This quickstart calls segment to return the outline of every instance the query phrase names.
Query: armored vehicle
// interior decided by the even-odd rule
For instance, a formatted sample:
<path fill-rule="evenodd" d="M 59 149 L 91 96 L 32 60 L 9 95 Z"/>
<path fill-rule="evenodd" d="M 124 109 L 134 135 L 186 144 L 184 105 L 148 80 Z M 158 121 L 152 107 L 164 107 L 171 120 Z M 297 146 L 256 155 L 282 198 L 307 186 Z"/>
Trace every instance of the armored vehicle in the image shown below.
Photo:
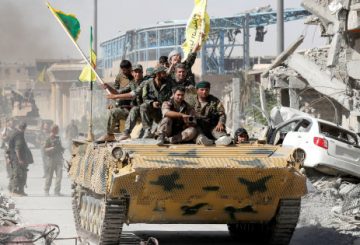
<path fill-rule="evenodd" d="M 11 117 L 18 123 L 24 121 L 27 123 L 27 130 L 25 131 L 25 135 L 26 141 L 36 148 L 40 148 L 40 143 L 39 139 L 41 135 L 41 128 L 42 120 L 40 119 L 39 110 L 37 106 L 33 97 L 32 93 L 28 91 L 26 92 L 24 97 L 20 92 L 11 91 L 12 96 L 11 97 L 12 104 Z"/>
<path fill-rule="evenodd" d="M 73 182 L 73 210 L 77 231 L 81 237 L 95 240 L 96 244 L 123 244 L 121 236 L 123 224 L 143 223 L 152 224 L 227 224 L 231 235 L 241 239 L 254 235 L 258 238 L 261 233 L 269 244 L 288 244 L 298 220 L 301 198 L 307 191 L 305 177 L 298 171 L 297 152 L 271 145 L 249 144 L 226 146 L 204 146 L 189 144 L 157 146 L 153 141 L 131 140 L 125 141 L 99 144 L 82 141 L 74 141 L 69 175 Z"/>

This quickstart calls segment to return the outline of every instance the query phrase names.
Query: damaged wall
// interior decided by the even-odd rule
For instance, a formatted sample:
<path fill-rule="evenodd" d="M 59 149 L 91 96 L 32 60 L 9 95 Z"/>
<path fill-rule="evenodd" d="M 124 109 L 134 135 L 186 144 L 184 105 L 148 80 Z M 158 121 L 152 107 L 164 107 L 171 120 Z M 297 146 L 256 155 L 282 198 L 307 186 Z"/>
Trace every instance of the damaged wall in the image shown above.
<path fill-rule="evenodd" d="M 272 89 L 281 90 L 282 98 L 281 103 L 285 106 L 290 106 L 295 109 L 313 106 L 306 110 L 317 112 L 315 114 L 323 119 L 335 122 L 334 111 L 337 111 L 337 116 L 340 124 L 357 132 L 360 132 L 360 56 L 360 1 L 356 0 L 303 0 L 302 6 L 314 15 L 305 22 L 308 24 L 315 24 L 320 26 L 321 30 L 321 36 L 328 40 L 328 45 L 314 48 L 303 51 L 295 51 L 304 39 L 300 38 L 277 58 L 270 70 L 264 73 L 262 84 L 266 87 Z M 294 87 L 293 80 L 303 81 L 303 87 Z"/>

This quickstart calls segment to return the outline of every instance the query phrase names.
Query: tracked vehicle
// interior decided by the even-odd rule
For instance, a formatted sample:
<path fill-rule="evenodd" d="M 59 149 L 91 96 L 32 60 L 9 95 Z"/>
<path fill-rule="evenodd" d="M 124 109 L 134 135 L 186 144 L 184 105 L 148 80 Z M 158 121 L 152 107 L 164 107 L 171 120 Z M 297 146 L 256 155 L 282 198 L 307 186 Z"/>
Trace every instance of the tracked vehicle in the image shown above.
<path fill-rule="evenodd" d="M 228 146 L 202 146 L 191 144 L 156 146 L 153 141 L 133 140 L 127 142 L 98 144 L 74 140 L 73 153 L 69 174 L 73 182 L 73 208 L 77 231 L 84 238 L 93 240 L 98 244 L 128 244 L 125 238 L 121 236 L 123 224 L 143 223 L 152 224 L 227 224 L 231 235 L 239 239 L 263 237 L 268 244 L 288 244 L 297 223 L 300 210 L 301 197 L 307 192 L 305 178 L 297 169 L 298 153 L 277 146 L 256 144 L 247 144 Z"/>

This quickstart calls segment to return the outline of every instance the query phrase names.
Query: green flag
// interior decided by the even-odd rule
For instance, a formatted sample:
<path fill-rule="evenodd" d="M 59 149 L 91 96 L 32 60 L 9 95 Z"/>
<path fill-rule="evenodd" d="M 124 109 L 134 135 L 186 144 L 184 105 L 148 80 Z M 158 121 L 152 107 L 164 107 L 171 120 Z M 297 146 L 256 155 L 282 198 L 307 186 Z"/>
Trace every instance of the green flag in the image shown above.
<path fill-rule="evenodd" d="M 55 9 L 48 3 L 47 2 L 48 7 L 56 19 L 61 22 L 61 23 L 66 29 L 75 41 L 77 41 L 78 38 L 80 33 L 80 23 L 76 17 L 72 14 L 67 14 L 59 10 Z"/>

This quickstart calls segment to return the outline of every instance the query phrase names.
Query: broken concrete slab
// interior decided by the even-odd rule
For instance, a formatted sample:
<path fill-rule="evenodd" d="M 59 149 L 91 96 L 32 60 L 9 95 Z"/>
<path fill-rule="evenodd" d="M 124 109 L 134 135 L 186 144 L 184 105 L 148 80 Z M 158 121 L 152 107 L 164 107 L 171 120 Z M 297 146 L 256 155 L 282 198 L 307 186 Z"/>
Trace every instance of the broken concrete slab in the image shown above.
<path fill-rule="evenodd" d="M 349 97 L 344 93 L 347 89 L 346 84 L 338 80 L 330 75 L 331 74 L 326 73 L 318 66 L 313 62 L 309 60 L 302 55 L 298 54 L 293 54 L 288 58 L 287 62 L 289 67 L 293 69 L 303 77 L 307 82 L 308 80 L 309 85 L 319 92 L 335 100 L 342 105 L 347 109 L 351 111 L 353 109 L 351 101 Z"/>

